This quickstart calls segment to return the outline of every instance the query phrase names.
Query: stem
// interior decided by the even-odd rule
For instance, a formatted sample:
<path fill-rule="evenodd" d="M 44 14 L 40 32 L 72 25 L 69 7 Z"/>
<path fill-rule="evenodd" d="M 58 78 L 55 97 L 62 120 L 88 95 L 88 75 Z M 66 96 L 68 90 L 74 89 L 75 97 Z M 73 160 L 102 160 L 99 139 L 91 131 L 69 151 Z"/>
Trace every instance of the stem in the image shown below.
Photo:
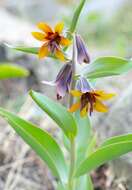
<path fill-rule="evenodd" d="M 73 190 L 74 188 L 74 181 L 73 177 L 74 177 L 75 164 L 75 160 L 76 156 L 75 155 L 76 151 L 75 138 L 72 138 L 71 136 L 70 143 L 70 168 L 68 182 L 68 190 Z M 72 76 L 71 89 L 74 89 L 75 87 L 76 81 L 74 79 L 75 74 L 76 70 L 77 54 L 76 47 L 75 34 L 73 38 L 74 39 L 73 42 L 73 54 L 72 58 L 73 56 L 72 61 Z M 73 96 L 69 95 L 69 106 L 71 107 L 74 101 L 74 100 Z"/>
<path fill-rule="evenodd" d="M 75 34 L 73 37 L 73 48 L 72 63 L 72 78 L 70 90 L 71 90 L 75 89 L 76 81 L 74 79 L 75 73 L 76 75 L 76 70 L 77 56 L 76 43 L 75 38 Z M 72 94 L 69 94 L 69 95 L 69 107 L 71 107 L 74 102 L 74 97 L 70 95 Z"/>
<path fill-rule="evenodd" d="M 71 139 L 70 144 L 71 142 L 70 156 L 70 168 L 68 182 L 68 190 L 73 190 L 74 186 L 74 182 L 73 178 L 75 166 L 75 140 L 73 139 Z"/>

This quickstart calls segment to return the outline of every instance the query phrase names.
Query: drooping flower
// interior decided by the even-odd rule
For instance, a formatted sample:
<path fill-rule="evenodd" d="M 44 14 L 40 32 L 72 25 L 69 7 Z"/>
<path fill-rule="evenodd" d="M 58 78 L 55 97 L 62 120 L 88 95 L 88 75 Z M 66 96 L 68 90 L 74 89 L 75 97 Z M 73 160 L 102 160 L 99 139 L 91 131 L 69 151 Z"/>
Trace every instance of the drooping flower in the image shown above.
<path fill-rule="evenodd" d="M 90 58 L 87 47 L 86 46 L 86 45 L 80 35 L 77 34 L 75 37 L 76 41 L 77 55 L 77 59 L 79 64 L 82 64 L 84 62 L 85 63 L 89 63 L 90 62 Z"/>
<path fill-rule="evenodd" d="M 72 77 L 72 62 L 69 62 L 65 64 L 60 70 L 57 76 L 55 81 L 48 82 L 46 81 L 42 81 L 42 83 L 47 84 L 52 86 L 56 86 L 57 96 L 57 100 L 59 100 L 65 96 L 69 91 Z"/>
<path fill-rule="evenodd" d="M 112 93 L 106 93 L 105 91 L 101 90 L 95 90 L 91 87 L 86 79 L 82 77 L 78 82 L 77 86 L 77 90 L 72 90 L 70 93 L 74 96 L 78 98 L 77 102 L 71 106 L 72 107 L 68 110 L 71 112 L 74 112 L 79 109 L 80 109 L 80 115 L 83 117 L 87 116 L 87 112 L 88 113 L 91 115 L 94 110 L 100 112 L 106 112 L 108 111 L 108 107 L 101 101 L 105 101 L 111 99 L 111 98 L 116 95 Z"/>
<path fill-rule="evenodd" d="M 63 61 L 65 60 L 65 56 L 62 50 L 60 49 L 64 46 L 69 46 L 71 42 L 70 40 L 66 38 L 62 35 L 61 34 L 63 30 L 64 26 L 65 25 L 61 22 L 56 25 L 54 29 L 54 30 L 47 24 L 43 22 L 39 22 L 37 26 L 42 32 L 32 32 L 32 34 L 34 37 L 35 38 L 43 43 L 39 50 L 39 58 L 43 58 L 47 56 L 51 53 L 57 57 L 59 59 Z"/>

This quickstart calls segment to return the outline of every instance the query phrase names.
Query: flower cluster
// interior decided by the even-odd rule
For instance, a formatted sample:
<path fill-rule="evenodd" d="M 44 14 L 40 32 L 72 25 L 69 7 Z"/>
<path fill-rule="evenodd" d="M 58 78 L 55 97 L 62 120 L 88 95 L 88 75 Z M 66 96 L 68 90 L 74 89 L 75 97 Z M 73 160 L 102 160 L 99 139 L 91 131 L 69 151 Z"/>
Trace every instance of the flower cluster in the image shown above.
<path fill-rule="evenodd" d="M 63 23 L 59 23 L 55 26 L 54 30 L 47 24 L 43 22 L 42 22 L 37 25 L 38 27 L 42 32 L 32 32 L 32 35 L 38 40 L 42 41 L 42 45 L 39 50 L 39 58 L 43 58 L 47 56 L 52 55 L 61 60 L 65 62 L 64 66 L 61 68 L 55 80 L 50 82 L 46 81 L 42 81 L 42 83 L 57 87 L 56 88 L 57 94 L 57 100 L 59 100 L 65 96 L 68 93 L 72 96 L 77 98 L 77 101 L 69 108 L 69 112 L 74 112 L 78 110 L 79 108 L 80 112 L 80 115 L 83 117 L 87 116 L 89 113 L 90 117 L 91 115 L 94 110 L 100 112 L 107 112 L 108 110 L 108 106 L 107 106 L 102 102 L 111 99 L 111 98 L 116 95 L 112 93 L 106 93 L 106 92 L 102 90 L 95 90 L 84 76 L 80 76 L 78 80 L 76 82 L 76 89 L 71 89 L 73 80 L 75 80 L 74 78 L 75 73 L 73 73 L 73 63 L 75 67 L 76 65 L 74 64 L 83 64 L 81 63 L 91 64 L 90 62 L 90 58 L 87 47 L 82 38 L 80 35 L 76 34 L 74 40 L 73 51 L 76 51 L 76 57 L 77 63 L 73 62 L 74 58 L 71 60 L 67 62 L 66 61 L 65 55 L 62 48 L 71 45 L 71 40 L 70 40 L 62 35 L 62 32 L 64 28 L 64 24 Z"/>

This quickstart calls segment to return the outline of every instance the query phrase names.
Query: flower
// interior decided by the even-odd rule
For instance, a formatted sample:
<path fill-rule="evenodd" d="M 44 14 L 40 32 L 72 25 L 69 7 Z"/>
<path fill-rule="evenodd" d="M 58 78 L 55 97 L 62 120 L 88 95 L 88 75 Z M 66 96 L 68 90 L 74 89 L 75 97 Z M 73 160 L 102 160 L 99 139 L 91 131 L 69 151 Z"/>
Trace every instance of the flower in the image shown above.
<path fill-rule="evenodd" d="M 58 23 L 55 27 L 54 30 L 47 24 L 43 22 L 39 22 L 37 26 L 42 32 L 32 32 L 33 37 L 40 41 L 44 42 L 43 43 L 39 50 L 39 58 L 43 58 L 47 56 L 51 53 L 53 54 L 59 59 L 63 61 L 65 60 L 65 56 L 61 49 L 62 46 L 69 46 L 71 42 L 70 41 L 70 40 L 61 35 L 62 31 L 63 31 L 64 25 L 62 22 Z"/>
<path fill-rule="evenodd" d="M 72 62 L 69 62 L 65 64 L 60 70 L 57 76 L 55 81 L 48 82 L 46 81 L 42 81 L 42 83 L 47 84 L 52 86 L 56 86 L 57 96 L 57 100 L 59 100 L 65 96 L 69 91 L 72 77 Z"/>
<path fill-rule="evenodd" d="M 79 64 L 82 64 L 83 62 L 88 63 L 90 62 L 90 59 L 88 51 L 86 46 L 83 40 L 80 35 L 76 35 L 75 37 L 76 41 L 77 55 L 77 59 Z"/>
<path fill-rule="evenodd" d="M 78 98 L 79 98 L 75 104 L 73 104 L 69 110 L 70 112 L 74 112 L 79 109 L 80 109 L 80 115 L 83 117 L 87 116 L 87 112 L 88 113 L 91 115 L 94 110 L 98 111 L 99 112 L 106 112 L 108 111 L 108 107 L 104 104 L 103 103 L 102 101 L 108 100 L 112 98 L 112 97 L 116 95 L 112 93 L 106 93 L 105 91 L 101 90 L 95 90 L 89 85 L 88 81 L 84 78 L 80 78 L 80 79 L 77 85 L 77 90 L 72 90 L 70 93 L 74 96 Z"/>

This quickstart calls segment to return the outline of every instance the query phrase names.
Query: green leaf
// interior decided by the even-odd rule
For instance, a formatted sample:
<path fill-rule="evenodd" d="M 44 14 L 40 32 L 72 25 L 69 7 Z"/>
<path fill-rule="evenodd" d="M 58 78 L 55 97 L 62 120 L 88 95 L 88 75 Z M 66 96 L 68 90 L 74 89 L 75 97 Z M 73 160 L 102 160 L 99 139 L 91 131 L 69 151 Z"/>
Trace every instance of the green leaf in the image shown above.
<path fill-rule="evenodd" d="M 132 141 L 123 141 L 125 142 L 121 142 L 108 145 L 98 149 L 89 156 L 86 160 L 81 163 L 76 172 L 76 177 L 78 177 L 87 173 L 87 172 L 91 172 L 94 168 L 95 169 L 101 165 L 109 161 L 117 158 L 127 153 L 132 151 Z"/>
<path fill-rule="evenodd" d="M 7 63 L 3 64 L 4 63 L 0 64 L 0 79 L 17 78 L 16 77 L 22 78 L 20 77 L 27 77 L 29 74 L 28 70 L 24 68 L 17 65 L 15 65 Z"/>
<path fill-rule="evenodd" d="M 83 69 L 82 74 L 86 77 L 91 79 L 103 77 L 106 77 L 114 75 L 119 75 L 129 71 L 131 68 L 132 70 L 132 60 L 123 59 L 118 57 L 99 57 L 101 58 L 97 58 L 96 60 L 89 64 Z"/>
<path fill-rule="evenodd" d="M 82 176 L 79 178 L 77 180 L 76 186 L 76 190 L 94 190 L 92 181 L 90 176 L 89 175 L 86 175 Z"/>
<path fill-rule="evenodd" d="M 23 139 L 26 143 L 30 145 L 35 152 L 40 156 L 42 160 L 44 160 L 51 170 L 55 176 L 59 178 L 62 181 L 66 181 L 67 177 L 67 169 L 64 158 L 63 154 L 59 146 L 56 142 L 48 133 L 37 127 L 31 123 L 26 121 L 15 115 L 1 108 L 0 109 L 0 115 L 6 119 L 7 121 L 12 127 Z"/>
<path fill-rule="evenodd" d="M 15 46 L 7 44 L 6 45 L 6 46 L 12 49 L 26 53 L 32 54 L 36 54 L 37 55 L 39 51 L 39 48 L 41 47 L 33 47 L 19 46 Z M 54 55 L 50 54 L 47 56 L 54 59 L 57 59 Z M 65 59 L 68 60 L 67 57 L 67 56 L 64 52 L 65 56 Z"/>
<path fill-rule="evenodd" d="M 38 54 L 39 48 L 40 47 L 33 47 L 19 46 L 14 46 L 9 44 L 5 44 L 6 46 L 12 49 L 17 50 L 22 52 L 34 54 Z"/>
<path fill-rule="evenodd" d="M 70 33 L 73 33 L 75 31 L 77 24 L 77 23 L 79 19 L 79 17 L 83 8 L 86 1 L 87 0 L 81 0 L 79 5 L 77 7 L 74 13 L 71 23 L 70 30 L 69 28 Z"/>
<path fill-rule="evenodd" d="M 45 111 L 58 125 L 63 131 L 68 138 L 72 138 L 72 137 L 76 136 L 77 132 L 77 128 L 76 123 L 74 119 L 72 114 L 69 112 L 68 112 L 66 108 L 60 104 L 56 102 L 41 94 L 34 91 L 30 91 L 30 94 L 33 99 L 38 105 L 41 109 Z"/>
<path fill-rule="evenodd" d="M 77 166 L 78 164 L 82 159 L 82 158 L 85 159 L 87 150 L 92 136 L 92 130 L 89 117 L 82 118 L 80 115 L 79 111 L 75 113 L 75 117 L 78 128 L 78 134 L 76 139 L 77 149 Z"/>
<path fill-rule="evenodd" d="M 132 134 L 124 134 L 126 135 L 121 135 L 112 137 L 108 139 L 104 142 L 103 143 L 101 146 L 101 147 L 116 143 L 128 141 L 132 141 Z"/>

